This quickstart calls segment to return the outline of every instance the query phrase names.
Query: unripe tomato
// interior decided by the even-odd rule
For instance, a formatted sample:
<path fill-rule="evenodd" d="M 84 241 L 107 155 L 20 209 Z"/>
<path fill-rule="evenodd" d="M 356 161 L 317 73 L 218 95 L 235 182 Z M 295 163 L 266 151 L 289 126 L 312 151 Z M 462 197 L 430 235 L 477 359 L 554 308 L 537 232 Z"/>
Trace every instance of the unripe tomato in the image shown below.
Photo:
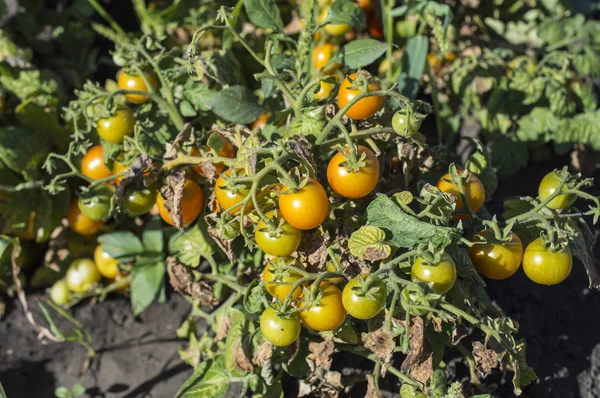
<path fill-rule="evenodd" d="M 485 198 L 485 190 L 483 185 L 476 175 L 472 174 L 471 175 L 469 182 L 463 183 L 464 190 L 468 205 L 474 213 L 478 213 L 483 206 Z M 456 198 L 455 207 L 455 211 L 461 211 L 464 207 L 462 196 L 458 187 L 452 181 L 449 173 L 440 178 L 436 185 L 438 189 L 455 197 Z M 468 217 L 468 214 L 463 212 L 454 216 L 459 219 L 464 219 Z M 457 174 L 462 175 L 466 172 L 460 169 Z"/>
<path fill-rule="evenodd" d="M 538 194 L 541 201 L 543 201 L 547 198 L 554 193 L 560 184 L 560 179 L 554 172 L 550 172 L 544 177 L 540 183 L 538 190 Z M 577 196 L 573 194 L 560 194 L 550 201 L 546 206 L 547 207 L 554 210 L 559 209 L 563 209 L 571 206 L 576 200 Z"/>
<path fill-rule="evenodd" d="M 335 84 L 333 83 L 329 83 L 322 81 L 320 83 L 320 88 L 318 92 L 314 94 L 313 95 L 315 99 L 319 100 L 329 98 L 330 95 L 335 86 Z"/>
<path fill-rule="evenodd" d="M 251 129 L 253 130 L 259 127 L 262 131 L 265 128 L 271 115 L 270 112 L 268 112 L 261 114 L 251 125 Z"/>
<path fill-rule="evenodd" d="M 278 257 L 286 257 L 292 254 L 299 246 L 302 238 L 302 233 L 299 229 L 295 228 L 285 221 L 278 231 L 271 233 L 266 223 L 261 219 L 257 225 L 255 232 L 255 240 L 258 247 L 267 254 Z M 265 214 L 266 216 L 271 219 L 278 225 L 282 217 L 279 213 L 276 218 L 273 213 L 275 212 L 271 211 Z"/>
<path fill-rule="evenodd" d="M 418 132 L 421 126 L 422 120 L 414 116 L 414 115 L 410 118 L 405 110 L 398 110 L 394 115 L 392 119 L 392 126 L 395 132 L 400 135 L 409 137 L 413 135 Z"/>
<path fill-rule="evenodd" d="M 519 269 L 523 255 L 523 246 L 519 237 L 514 233 L 510 231 L 508 242 L 499 242 L 495 243 L 491 242 L 493 235 L 489 230 L 482 230 L 474 237 L 473 242 L 488 242 L 473 245 L 468 249 L 470 257 L 475 267 L 479 273 L 491 279 L 500 280 L 505 279 L 513 275 Z"/>
<path fill-rule="evenodd" d="M 127 70 L 123 68 L 118 75 L 117 84 L 119 89 L 124 90 L 151 91 L 141 75 L 133 74 L 129 74 Z M 141 94 L 125 94 L 125 98 L 130 102 L 134 104 L 141 104 L 146 102 L 150 99 L 148 96 Z M 155 73 L 147 70 L 143 75 L 153 89 L 158 86 L 158 79 Z"/>
<path fill-rule="evenodd" d="M 99 244 L 94 251 L 94 261 L 98 270 L 102 276 L 106 278 L 111 279 L 115 278 L 119 273 L 118 265 L 118 261 L 103 250 L 103 245 Z"/>
<path fill-rule="evenodd" d="M 301 275 L 292 271 L 286 271 L 284 275 L 280 278 L 277 278 L 275 271 L 275 265 L 271 264 L 267 264 L 263 271 L 263 282 L 268 293 L 283 302 L 293 287 L 293 284 L 302 278 Z M 292 295 L 292 299 L 298 298 L 302 292 L 302 288 L 298 286 Z M 294 259 L 290 258 L 286 259 L 286 263 L 290 263 L 290 265 L 294 263 Z M 274 284 L 270 282 L 281 282 L 290 283 L 284 285 Z M 273 262 L 276 263 L 276 258 Z"/>
<path fill-rule="evenodd" d="M 328 35 L 335 36 L 342 36 L 349 32 L 353 28 L 349 25 L 345 24 L 326 24 L 323 28 Z M 329 12 L 329 7 L 325 7 L 322 11 L 318 18 L 319 24 L 326 20 Z"/>
<path fill-rule="evenodd" d="M 567 278 L 571 272 L 572 268 L 572 257 L 571 252 L 568 246 L 562 251 L 552 252 L 545 247 L 541 236 L 529 244 L 525 250 L 523 257 L 523 269 L 526 275 L 533 281 L 538 284 L 551 285 L 559 284 Z"/>
<path fill-rule="evenodd" d="M 93 260 L 88 258 L 81 258 L 72 262 L 67 271 L 65 278 L 69 289 L 76 293 L 87 293 L 96 283 L 100 282 L 102 277 L 97 268 Z"/>
<path fill-rule="evenodd" d="M 123 105 L 119 105 L 116 110 L 114 115 L 107 118 L 99 119 L 96 126 L 98 134 L 102 139 L 108 142 L 118 144 L 122 143 L 125 136 L 129 136 L 133 135 L 136 120 L 133 113 L 129 107 Z"/>
<path fill-rule="evenodd" d="M 58 305 L 64 305 L 68 303 L 69 299 L 69 292 L 70 294 L 69 288 L 65 280 L 61 279 L 53 284 L 50 290 L 50 297 L 53 302 Z"/>
<path fill-rule="evenodd" d="M 300 320 L 294 315 L 288 318 L 283 318 L 278 316 L 275 310 L 268 306 L 261 315 L 260 320 L 260 326 L 263 336 L 273 345 L 282 347 L 290 345 L 299 337 L 301 329 Z"/>
<path fill-rule="evenodd" d="M 111 201 L 113 194 L 112 190 L 106 185 L 102 184 L 95 187 L 91 190 L 90 196 L 82 197 L 78 198 L 78 206 L 80 211 L 86 216 L 96 221 L 100 221 L 106 219 L 110 213 Z"/>
<path fill-rule="evenodd" d="M 342 301 L 342 294 L 340 290 L 336 285 L 325 282 L 321 282 L 320 287 L 322 295 L 317 304 L 306 308 L 307 304 L 301 300 L 298 306 L 301 310 L 298 315 L 302 323 L 312 329 L 318 331 L 329 331 L 337 329 L 344 321 L 346 314 Z"/>
<path fill-rule="evenodd" d="M 359 120 L 365 119 L 371 117 L 382 108 L 384 102 L 383 97 L 377 96 L 371 96 L 361 99 L 349 108 L 345 115 L 352 119 Z M 338 94 L 338 105 L 340 109 L 344 107 L 355 97 L 360 94 L 360 89 L 352 89 L 350 79 L 355 81 L 357 77 L 357 73 L 353 73 L 342 82 Z M 380 87 L 378 83 L 369 76 L 368 88 L 368 92 L 379 91 Z M 365 74 L 367 72 L 361 72 Z"/>
<path fill-rule="evenodd" d="M 456 279 L 456 267 L 452 258 L 445 252 L 441 257 L 439 263 L 435 264 L 427 264 L 423 258 L 417 257 L 411 268 L 411 277 L 414 282 L 426 282 L 437 294 L 443 294 L 449 291 L 454 286 Z"/>
<path fill-rule="evenodd" d="M 366 294 L 362 294 L 360 286 L 360 280 L 365 281 L 368 276 L 359 275 L 351 280 L 344 288 L 342 296 L 343 306 L 348 313 L 355 318 L 364 320 L 372 318 L 381 312 L 385 306 L 387 295 L 387 288 L 385 282 L 380 278 L 375 276 L 372 281 Z"/>
<path fill-rule="evenodd" d="M 183 195 L 181 201 L 181 216 L 183 226 L 188 225 L 194 221 L 201 214 L 204 204 L 204 195 L 202 190 L 198 184 L 191 180 L 186 180 L 184 184 Z M 165 199 L 161 193 L 158 193 L 156 201 L 160 216 L 167 223 L 174 226 L 175 224 L 168 211 L 165 205 Z"/>
<path fill-rule="evenodd" d="M 286 186 L 284 186 L 278 200 L 278 205 L 282 215 L 289 224 L 298 229 L 303 230 L 308 230 L 318 227 L 326 218 L 329 212 L 329 202 L 327 194 L 322 185 L 316 180 L 309 178 L 307 184 L 295 192 Z"/>
<path fill-rule="evenodd" d="M 226 210 L 242 202 L 250 193 L 250 187 L 244 184 L 234 184 L 237 186 L 228 186 L 226 181 L 223 176 L 229 177 L 231 174 L 231 170 L 227 170 L 215 181 L 215 194 L 216 200 L 221 209 Z M 252 200 L 247 202 L 245 209 L 245 214 L 247 214 L 255 208 Z M 242 208 L 241 204 L 229 212 L 232 214 L 239 214 Z"/>
<path fill-rule="evenodd" d="M 229 140 L 222 136 L 224 144 L 218 152 L 218 156 L 222 157 L 231 158 L 235 157 L 235 148 Z M 222 163 L 218 163 L 214 162 L 215 172 L 217 175 L 223 172 L 226 166 Z M 198 148 L 192 147 L 189 155 L 198 157 L 202 155 L 201 154 Z M 193 167 L 194 171 L 200 175 L 206 177 L 203 172 L 201 167 L 198 165 Z M 209 152 L 210 148 L 206 145 L 204 148 L 204 152 Z"/>
<path fill-rule="evenodd" d="M 409 384 L 405 383 L 401 385 L 400 393 L 400 397 L 403 398 L 427 398 L 427 396 L 415 387 Z"/>
<path fill-rule="evenodd" d="M 106 167 L 104 160 L 103 149 L 101 145 L 95 145 L 90 148 L 82 160 L 81 165 L 81 170 L 82 174 L 94 180 L 102 179 L 108 177 L 112 174 L 110 170 Z"/>
<path fill-rule="evenodd" d="M 135 217 L 149 212 L 155 204 L 157 199 L 157 190 L 152 186 L 150 187 L 143 187 L 139 189 L 127 189 L 123 197 L 123 208 L 127 215 L 131 217 Z"/>
<path fill-rule="evenodd" d="M 71 204 L 67 216 L 69 223 L 71 229 L 75 232 L 81 235 L 90 235 L 94 234 L 99 231 L 103 224 L 103 221 L 96 221 L 88 217 L 81 212 L 79 208 L 77 198 Z"/>
<path fill-rule="evenodd" d="M 338 46 L 328 42 L 326 42 L 320 45 L 316 45 L 313 50 L 312 57 L 312 65 L 316 70 L 320 70 L 324 68 L 338 50 Z M 329 74 L 333 72 L 337 69 L 341 68 L 341 64 L 335 63 L 330 65 L 322 72 Z"/>
<path fill-rule="evenodd" d="M 364 160 L 366 164 L 357 171 L 352 171 L 346 166 L 341 164 L 347 161 L 346 157 L 339 152 L 335 154 L 328 164 L 327 173 L 327 180 L 332 189 L 341 196 L 354 199 L 363 197 L 371 193 L 377 185 L 379 178 L 380 166 L 377 158 L 373 151 L 366 147 L 358 145 L 357 156 L 358 159 L 364 154 L 366 155 Z M 347 147 L 344 152 L 349 152 Z"/>

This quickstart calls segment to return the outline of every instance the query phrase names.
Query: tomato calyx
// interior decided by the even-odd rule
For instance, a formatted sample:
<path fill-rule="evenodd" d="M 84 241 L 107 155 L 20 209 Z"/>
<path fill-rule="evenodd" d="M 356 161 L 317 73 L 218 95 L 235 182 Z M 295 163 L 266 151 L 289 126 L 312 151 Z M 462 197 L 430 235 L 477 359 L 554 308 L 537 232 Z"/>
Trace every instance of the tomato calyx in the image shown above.
<path fill-rule="evenodd" d="M 568 238 L 565 236 L 561 236 L 556 233 L 557 232 L 542 231 L 540 235 L 542 239 L 543 247 L 551 253 L 560 253 L 564 252 L 568 250 L 569 242 Z"/>
<path fill-rule="evenodd" d="M 279 284 L 289 284 L 287 283 L 277 282 L 282 281 L 284 278 L 292 275 L 295 276 L 301 276 L 305 273 L 300 269 L 301 266 L 297 258 L 289 257 L 272 257 L 266 259 L 267 265 L 265 266 L 269 267 L 269 272 L 274 275 L 274 281 L 269 283 L 274 285 Z"/>
<path fill-rule="evenodd" d="M 354 144 L 350 147 L 338 147 L 338 152 L 343 155 L 346 160 L 340 163 L 338 167 L 345 167 L 349 173 L 357 173 L 368 165 L 366 152 L 361 153 L 359 158 L 357 157 L 358 153 L 358 148 L 356 144 Z"/>
<path fill-rule="evenodd" d="M 364 274 L 357 277 L 358 285 L 351 288 L 358 296 L 365 297 L 371 300 L 377 300 L 377 294 L 381 289 L 375 281 L 382 281 L 377 275 L 371 274 L 368 275 Z"/>
<path fill-rule="evenodd" d="M 483 224 L 486 228 L 475 235 L 481 238 L 482 243 L 487 242 L 493 244 L 505 244 L 511 242 L 513 238 L 513 234 L 512 230 L 514 223 L 508 224 L 505 228 L 501 230 L 495 216 L 490 220 L 484 220 Z"/>
<path fill-rule="evenodd" d="M 400 302 L 403 309 L 414 316 L 422 316 L 429 312 L 428 308 L 432 308 L 441 297 L 439 294 L 424 290 L 420 284 L 412 284 L 403 288 L 400 295 Z"/>

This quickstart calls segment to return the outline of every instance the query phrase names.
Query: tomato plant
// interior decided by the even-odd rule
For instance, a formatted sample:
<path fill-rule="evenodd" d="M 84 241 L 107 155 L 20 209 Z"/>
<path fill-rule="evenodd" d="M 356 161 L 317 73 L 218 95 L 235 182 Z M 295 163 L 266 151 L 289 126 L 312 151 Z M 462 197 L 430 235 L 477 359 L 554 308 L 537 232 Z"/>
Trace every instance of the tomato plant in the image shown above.
<path fill-rule="evenodd" d="M 104 224 L 102 220 L 95 220 L 90 218 L 82 213 L 78 205 L 78 201 L 75 199 L 72 203 L 69 209 L 67 216 L 69 223 L 70 228 L 75 232 L 81 235 L 92 235 L 99 231 L 103 224 Z"/>
<path fill-rule="evenodd" d="M 538 190 L 538 194 L 541 201 L 545 201 L 547 199 L 558 190 L 561 183 L 560 177 L 555 172 L 549 172 L 541 181 Z M 564 194 L 560 194 L 546 204 L 546 207 L 553 209 L 564 209 L 573 205 L 577 197 L 576 195 L 566 193 Z"/>
<path fill-rule="evenodd" d="M 265 220 L 261 219 L 258 223 L 255 230 L 255 238 L 257 246 L 265 253 L 273 256 L 282 257 L 286 257 L 292 254 L 298 247 L 302 238 L 302 232 L 285 221 L 280 215 L 275 215 L 272 211 L 265 214 L 270 224 L 275 224 L 268 226 Z"/>
<path fill-rule="evenodd" d="M 155 205 L 157 198 L 157 193 L 155 187 L 145 187 L 141 188 L 127 188 L 123 198 L 123 208 L 128 215 L 132 217 L 139 216 L 148 213 Z"/>
<path fill-rule="evenodd" d="M 96 127 L 99 137 L 108 142 L 118 144 L 122 142 L 125 136 L 132 136 L 135 123 L 135 117 L 129 107 L 121 105 L 115 111 L 112 115 L 106 118 L 99 119 Z"/>
<path fill-rule="evenodd" d="M 150 91 L 150 89 L 155 89 L 158 85 L 158 81 L 157 77 L 153 72 L 143 71 L 142 74 L 127 70 L 121 70 L 117 77 L 117 84 L 120 90 L 135 91 L 139 92 Z M 144 94 L 131 92 L 133 93 L 126 93 L 125 98 L 130 102 L 134 104 L 142 104 L 148 101 L 149 97 Z"/>
<path fill-rule="evenodd" d="M 118 265 L 118 261 L 105 252 L 102 245 L 98 245 L 94 251 L 94 257 L 93 255 L 94 262 L 99 273 L 106 278 L 111 279 L 116 278 L 119 273 Z"/>
<path fill-rule="evenodd" d="M 270 343 L 276 346 L 287 346 L 296 341 L 300 334 L 301 328 L 300 322 L 295 316 L 285 317 L 280 317 L 273 309 L 269 307 L 260 315 L 260 328 L 263 335 Z"/>
<path fill-rule="evenodd" d="M 440 259 L 431 261 L 423 258 L 424 257 L 417 257 L 411 267 L 411 276 L 413 281 L 422 282 L 426 283 L 435 292 L 439 294 L 447 293 L 454 285 L 457 277 L 456 266 L 452 258 L 446 253 L 441 255 Z"/>
<path fill-rule="evenodd" d="M 440 178 L 436 185 L 441 191 L 449 194 L 456 198 L 456 202 L 455 209 L 458 213 L 456 217 L 460 219 L 468 218 L 468 214 L 464 210 L 464 203 L 463 194 L 466 199 L 466 202 L 472 212 L 477 213 L 483 206 L 485 198 L 485 189 L 478 177 L 473 174 L 469 174 L 464 181 L 460 181 L 463 188 L 462 192 L 459 187 L 456 181 L 456 184 L 449 173 Z M 466 174 L 463 170 L 458 171 L 458 175 L 462 176 Z"/>

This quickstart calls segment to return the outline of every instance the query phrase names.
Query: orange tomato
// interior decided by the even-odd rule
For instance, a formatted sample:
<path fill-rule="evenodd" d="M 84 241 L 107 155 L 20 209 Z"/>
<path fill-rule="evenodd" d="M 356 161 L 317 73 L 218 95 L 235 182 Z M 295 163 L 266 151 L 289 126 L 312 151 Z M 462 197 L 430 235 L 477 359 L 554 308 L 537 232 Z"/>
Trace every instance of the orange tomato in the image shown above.
<path fill-rule="evenodd" d="M 99 231 L 104 223 L 103 221 L 96 221 L 88 217 L 81 212 L 78 205 L 78 200 L 74 199 L 72 202 L 68 211 L 67 218 L 68 219 L 70 228 L 75 232 L 81 235 L 85 236 L 94 234 Z"/>
<path fill-rule="evenodd" d="M 88 150 L 81 163 L 81 170 L 82 174 L 94 180 L 99 180 L 110 176 L 112 173 L 106 166 L 104 160 L 103 149 L 101 145 L 95 145 Z"/>
<path fill-rule="evenodd" d="M 359 120 L 371 117 L 383 107 L 383 97 L 377 96 L 371 96 L 361 99 L 349 108 L 345 115 L 352 119 Z M 352 89 L 350 79 L 354 81 L 357 79 L 357 74 L 353 73 L 342 82 L 338 94 L 338 105 L 340 109 L 343 108 L 360 93 L 360 89 Z M 368 88 L 368 92 L 371 92 L 380 90 L 379 84 L 372 79 L 366 72 L 361 72 L 369 77 Z"/>
<path fill-rule="evenodd" d="M 118 89 L 125 90 L 150 91 L 141 75 L 133 74 L 128 73 L 127 69 L 122 69 L 118 75 L 117 82 Z M 130 102 L 134 104 L 141 104 L 146 102 L 150 99 L 147 95 L 139 94 L 125 94 L 125 98 Z M 144 76 L 152 88 L 156 88 L 158 85 L 158 79 L 154 72 L 149 71 L 144 73 Z"/>
<path fill-rule="evenodd" d="M 469 182 L 463 183 L 467 203 L 472 210 L 476 213 L 480 211 L 483 206 L 485 199 L 485 190 L 483 185 L 479 179 L 472 172 Z M 438 189 L 455 197 L 456 201 L 455 211 L 460 212 L 464 207 L 462 196 L 458 187 L 451 180 L 450 174 L 447 174 L 438 180 L 436 185 Z M 454 216 L 458 219 L 463 219 L 468 218 L 468 213 L 461 213 Z M 460 169 L 457 174 L 462 175 L 466 172 Z"/>

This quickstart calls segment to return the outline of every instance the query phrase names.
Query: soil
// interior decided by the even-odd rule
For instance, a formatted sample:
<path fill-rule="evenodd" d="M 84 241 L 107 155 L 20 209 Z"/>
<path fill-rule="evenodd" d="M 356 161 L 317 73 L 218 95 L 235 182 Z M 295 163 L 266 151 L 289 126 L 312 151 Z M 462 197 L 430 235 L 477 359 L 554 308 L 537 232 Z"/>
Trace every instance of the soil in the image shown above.
<path fill-rule="evenodd" d="M 86 396 L 111 398 L 172 397 L 191 372 L 191 368 L 179 360 L 177 349 L 184 344 L 175 337 L 175 330 L 188 313 L 190 306 L 180 295 L 171 294 L 167 303 L 155 303 L 138 318 L 132 317 L 128 301 L 118 297 L 96 305 L 84 305 L 74 309 L 74 314 L 91 333 L 97 353 L 88 370 L 82 373 L 87 354 L 85 349 L 71 343 L 41 345 L 24 317 L 19 302 L 9 303 L 6 316 L 0 323 L 0 379 L 9 398 L 34 397 L 52 397 L 56 387 L 81 383 L 88 389 Z M 488 283 L 489 294 L 502 309 L 520 324 L 520 334 L 527 342 L 528 363 L 535 369 L 539 379 L 524 391 L 523 397 L 550 398 L 600 398 L 600 292 L 589 289 L 587 277 L 582 266 L 576 262 L 572 275 L 563 283 L 553 287 L 535 285 L 527 279 L 522 271 L 506 281 Z M 538 182 L 550 168 L 529 167 L 510 182 L 500 183 L 496 198 L 520 195 L 535 195 Z M 494 397 L 511 397 L 511 374 L 500 379 Z M 364 397 L 364 386 L 359 385 L 347 395 L 354 397 Z M 501 201 L 497 200 L 488 205 L 490 211 L 501 212 Z M 397 382 L 391 381 L 382 385 L 390 391 L 398 392 Z M 287 396 L 296 396 L 296 386 L 287 389 Z M 365 366 L 354 358 L 351 363 L 354 368 Z M 361 369 L 351 369 L 346 372 L 354 373 Z M 596 255 L 600 257 L 600 250 L 596 245 Z M 30 301 L 34 301 L 37 295 L 31 295 Z"/>

